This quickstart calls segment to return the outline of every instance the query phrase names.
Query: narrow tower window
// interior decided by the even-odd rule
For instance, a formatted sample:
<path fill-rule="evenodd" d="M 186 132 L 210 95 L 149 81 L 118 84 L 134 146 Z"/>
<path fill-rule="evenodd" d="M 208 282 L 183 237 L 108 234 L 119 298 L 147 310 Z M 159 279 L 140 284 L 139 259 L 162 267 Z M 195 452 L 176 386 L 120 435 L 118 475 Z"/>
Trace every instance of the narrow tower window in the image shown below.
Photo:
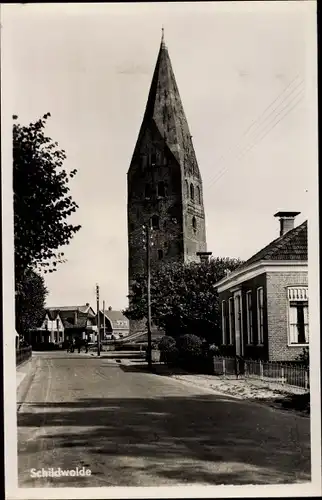
<path fill-rule="evenodd" d="M 201 204 L 201 193 L 200 188 L 201 187 L 197 186 L 197 200 L 198 204 Z"/>
<path fill-rule="evenodd" d="M 151 153 L 151 165 L 154 166 L 156 165 L 156 153 L 154 152 L 155 153 Z"/>
<path fill-rule="evenodd" d="M 192 183 L 190 185 L 190 198 L 193 202 L 194 198 L 194 187 Z"/>
<path fill-rule="evenodd" d="M 153 215 L 152 218 L 152 228 L 155 229 L 159 229 L 159 217 L 157 215 Z"/>
<path fill-rule="evenodd" d="M 193 230 L 196 231 L 197 227 L 196 219 L 193 215 L 192 222 Z"/>
<path fill-rule="evenodd" d="M 163 197 L 165 197 L 165 183 L 162 181 L 161 180 L 158 184 L 158 196 Z"/>
<path fill-rule="evenodd" d="M 158 259 L 161 260 L 163 259 L 163 250 L 159 249 L 158 252 Z"/>
<path fill-rule="evenodd" d="M 151 194 L 151 188 L 150 184 L 146 184 L 145 187 L 145 198 L 150 198 Z"/>
<path fill-rule="evenodd" d="M 185 181 L 186 191 L 186 196 L 189 197 L 189 185 L 187 180 Z"/>

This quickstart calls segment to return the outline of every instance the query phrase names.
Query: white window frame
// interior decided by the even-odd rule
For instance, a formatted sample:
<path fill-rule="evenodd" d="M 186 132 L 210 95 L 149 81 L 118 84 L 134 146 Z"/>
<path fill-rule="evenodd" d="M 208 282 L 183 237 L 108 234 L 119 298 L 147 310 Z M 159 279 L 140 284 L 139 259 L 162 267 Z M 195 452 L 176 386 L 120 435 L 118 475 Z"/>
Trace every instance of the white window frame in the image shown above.
<path fill-rule="evenodd" d="M 231 297 L 228 299 L 229 309 L 228 307 L 229 321 L 229 345 L 233 345 L 233 337 L 234 333 L 233 329 L 234 325 L 232 319 L 234 312 L 234 299 L 235 298 Z"/>
<path fill-rule="evenodd" d="M 252 294 L 252 290 L 250 290 L 246 292 L 246 309 L 247 317 L 246 315 L 247 321 L 247 343 L 248 345 L 252 345 L 254 341 L 253 328 L 253 313 Z"/>
<path fill-rule="evenodd" d="M 257 300 L 257 327 L 258 341 L 258 345 L 263 345 L 264 343 L 264 291 L 263 287 L 259 287 L 256 294 Z M 262 297 L 262 304 L 260 304 L 260 297 Z"/>
<path fill-rule="evenodd" d="M 287 296 L 288 300 L 287 304 L 288 332 L 288 347 L 304 347 L 309 345 L 309 314 L 308 291 L 308 286 L 293 286 L 291 287 L 287 287 Z M 305 310 L 304 313 L 304 331 L 305 337 L 307 341 L 305 343 L 301 343 L 292 341 L 292 328 L 293 332 L 298 323 L 292 323 L 292 311 L 296 310 L 297 315 L 297 308 L 292 305 L 295 303 L 304 303 L 306 306 L 306 312 L 307 322 L 305 322 Z M 294 338 L 295 333 L 294 331 L 293 338 Z"/>
<path fill-rule="evenodd" d="M 221 304 L 222 320 L 222 345 L 226 345 L 227 343 L 227 330 L 226 325 L 227 327 L 226 316 L 226 302 L 224 299 Z"/>

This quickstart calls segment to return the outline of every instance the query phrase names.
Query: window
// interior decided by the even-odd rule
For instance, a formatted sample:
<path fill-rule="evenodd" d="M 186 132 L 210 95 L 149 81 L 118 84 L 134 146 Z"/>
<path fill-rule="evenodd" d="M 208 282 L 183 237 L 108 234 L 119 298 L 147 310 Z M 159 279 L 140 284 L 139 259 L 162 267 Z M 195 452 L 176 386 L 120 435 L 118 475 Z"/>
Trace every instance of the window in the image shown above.
<path fill-rule="evenodd" d="M 309 319 L 308 302 L 307 287 L 293 287 L 288 289 L 289 311 L 289 343 L 292 345 L 305 344 L 309 344 Z"/>
<path fill-rule="evenodd" d="M 229 298 L 229 344 L 232 345 L 233 343 L 234 322 L 234 308 L 233 297 Z"/>
<path fill-rule="evenodd" d="M 150 198 L 151 194 L 151 188 L 150 184 L 146 184 L 145 187 L 145 198 Z"/>
<path fill-rule="evenodd" d="M 253 320 L 252 299 L 252 291 L 248 291 L 246 294 L 246 298 L 247 316 L 247 343 L 252 345 L 253 341 Z"/>
<path fill-rule="evenodd" d="M 225 345 L 226 345 L 227 341 L 226 322 L 226 301 L 222 301 L 222 344 Z"/>
<path fill-rule="evenodd" d="M 151 153 L 151 165 L 154 166 L 156 165 L 156 153 L 154 152 L 155 153 Z"/>
<path fill-rule="evenodd" d="M 189 197 L 189 184 L 187 180 L 185 181 L 186 191 L 186 196 Z"/>
<path fill-rule="evenodd" d="M 263 313 L 264 309 L 263 304 L 263 289 L 262 287 L 257 289 L 257 322 L 258 340 L 258 344 L 263 344 L 264 342 L 264 318 Z"/>
<path fill-rule="evenodd" d="M 165 197 L 165 183 L 162 181 L 161 180 L 158 184 L 158 196 L 161 197 Z"/>
<path fill-rule="evenodd" d="M 196 219 L 194 216 L 192 219 L 192 226 L 194 231 L 196 231 L 197 227 Z"/>
<path fill-rule="evenodd" d="M 147 158 L 146 154 L 145 154 L 141 156 L 141 164 L 144 169 L 147 165 Z"/>
<path fill-rule="evenodd" d="M 198 204 L 201 204 L 201 193 L 199 185 L 197 188 L 197 198 Z"/>
<path fill-rule="evenodd" d="M 152 218 L 152 228 L 155 229 L 159 229 L 159 217 L 157 215 L 153 215 Z"/>
<path fill-rule="evenodd" d="M 158 252 L 158 259 L 161 260 L 163 259 L 163 250 L 159 249 Z"/>
<path fill-rule="evenodd" d="M 194 198 L 194 187 L 192 183 L 190 185 L 190 198 L 193 202 Z"/>

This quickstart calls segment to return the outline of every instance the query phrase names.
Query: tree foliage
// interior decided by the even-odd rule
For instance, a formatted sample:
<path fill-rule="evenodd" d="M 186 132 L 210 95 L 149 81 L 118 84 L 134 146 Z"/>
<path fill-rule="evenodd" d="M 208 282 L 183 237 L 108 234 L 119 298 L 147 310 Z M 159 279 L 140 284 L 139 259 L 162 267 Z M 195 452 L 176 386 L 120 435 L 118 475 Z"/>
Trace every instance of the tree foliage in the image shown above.
<path fill-rule="evenodd" d="M 78 207 L 69 194 L 69 181 L 76 173 L 76 169 L 69 173 L 63 168 L 63 163 L 66 158 L 65 150 L 59 149 L 58 144 L 45 135 L 44 129 L 50 113 L 47 113 L 39 120 L 26 126 L 21 125 L 15 122 L 13 126 L 13 179 L 14 201 L 14 232 L 16 280 L 20 281 L 20 277 L 27 268 L 42 268 L 46 272 L 53 272 L 59 262 L 63 262 L 62 258 L 64 254 L 58 252 L 59 247 L 67 244 L 81 226 L 75 226 L 67 223 L 67 219 Z M 13 119 L 18 119 L 14 114 Z"/>
<path fill-rule="evenodd" d="M 16 295 L 16 319 L 17 317 L 16 326 L 17 332 L 21 335 L 37 327 L 40 323 L 44 315 L 45 300 L 48 293 L 44 282 L 44 278 L 32 270 L 29 269 L 24 272 L 18 287 L 19 291 Z"/>
<path fill-rule="evenodd" d="M 221 315 L 219 309 L 218 291 L 214 289 L 214 284 L 225 276 L 227 271 L 233 271 L 242 263 L 239 259 L 221 258 L 213 258 L 207 263 L 195 263 L 185 264 L 175 263 L 167 264 L 152 273 L 151 282 L 151 310 L 153 322 L 158 326 L 165 330 L 166 334 L 177 338 L 184 334 L 194 334 L 204 338 L 208 341 L 215 341 L 220 332 L 221 326 Z M 130 319 L 142 319 L 146 316 L 147 302 L 146 277 L 142 275 L 136 278 L 132 288 L 132 292 L 129 297 L 129 306 L 123 313 Z"/>

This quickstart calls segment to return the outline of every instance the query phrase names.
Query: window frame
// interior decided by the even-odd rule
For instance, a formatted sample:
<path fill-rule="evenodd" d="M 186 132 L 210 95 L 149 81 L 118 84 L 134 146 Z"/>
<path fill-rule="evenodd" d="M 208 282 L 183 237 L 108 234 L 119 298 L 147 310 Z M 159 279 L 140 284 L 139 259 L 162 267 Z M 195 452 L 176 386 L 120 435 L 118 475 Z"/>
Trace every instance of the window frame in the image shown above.
<path fill-rule="evenodd" d="M 262 287 L 258 287 L 256 291 L 256 297 L 257 319 L 257 344 L 261 346 L 264 345 L 264 288 Z M 262 296 L 262 302 L 260 305 L 260 296 Z"/>
<path fill-rule="evenodd" d="M 227 302 L 226 300 L 222 300 L 221 305 L 221 309 L 222 329 L 222 345 L 227 345 L 227 309 Z"/>
<path fill-rule="evenodd" d="M 229 297 L 228 301 L 228 305 L 229 325 L 229 344 L 227 345 L 232 345 L 234 344 L 233 340 L 234 336 L 234 297 Z"/>
<path fill-rule="evenodd" d="M 309 311 L 308 288 L 306 285 L 301 285 L 297 286 L 293 286 L 287 287 L 287 321 L 288 347 L 305 347 L 309 346 L 310 342 L 309 321 Z M 308 340 L 304 343 L 296 342 L 291 342 L 292 335 L 291 334 L 291 325 L 297 325 L 300 323 L 291 323 L 291 310 L 296 308 L 297 322 L 298 320 L 298 309 L 296 305 L 303 304 L 303 317 L 304 337 Z M 300 297 L 290 297 L 291 293 L 290 294 L 291 290 L 301 290 Z M 305 321 L 305 315 L 307 318 L 307 324 Z M 306 316 L 304 310 L 306 308 Z"/>
<path fill-rule="evenodd" d="M 254 341 L 254 337 L 253 318 L 253 305 L 252 294 L 252 290 L 248 290 L 247 292 L 246 290 L 246 315 L 247 337 L 247 345 L 253 345 Z"/>

